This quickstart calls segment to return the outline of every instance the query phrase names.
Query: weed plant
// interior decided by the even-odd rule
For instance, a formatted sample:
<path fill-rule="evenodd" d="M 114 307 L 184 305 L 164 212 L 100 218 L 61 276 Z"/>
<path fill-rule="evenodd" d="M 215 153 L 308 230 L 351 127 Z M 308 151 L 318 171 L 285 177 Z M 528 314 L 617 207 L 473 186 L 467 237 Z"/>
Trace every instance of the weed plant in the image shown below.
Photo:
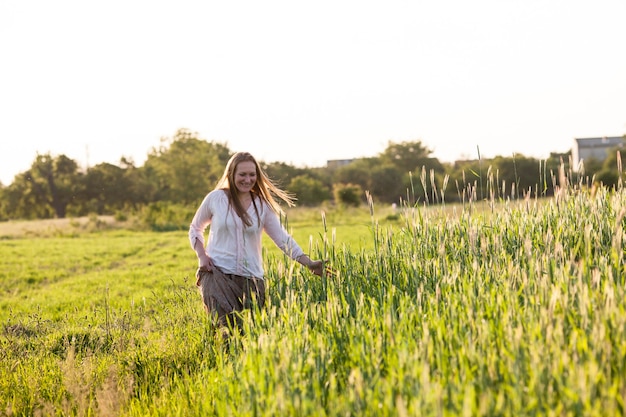
<path fill-rule="evenodd" d="M 329 212 L 308 226 L 309 240 L 298 237 L 313 257 L 326 259 L 333 273 L 318 278 L 270 248 L 265 255 L 268 284 L 267 308 L 244 313 L 244 330 L 225 345 L 204 313 L 193 280 L 195 258 L 182 231 L 165 233 L 110 231 L 75 236 L 0 240 L 1 333 L 0 338 L 0 415 L 52 415 L 191 416 L 202 415 L 285 416 L 459 416 L 593 416 L 624 415 L 626 392 L 626 315 L 624 259 L 626 191 L 588 187 L 563 181 L 555 196 L 541 199 L 528 193 L 521 202 L 493 192 L 486 202 L 472 201 L 473 190 L 460 190 L 467 199 L 457 206 L 405 204 L 392 222 L 381 221 L 373 202 L 358 216 L 365 219 L 368 241 L 356 244 Z"/>

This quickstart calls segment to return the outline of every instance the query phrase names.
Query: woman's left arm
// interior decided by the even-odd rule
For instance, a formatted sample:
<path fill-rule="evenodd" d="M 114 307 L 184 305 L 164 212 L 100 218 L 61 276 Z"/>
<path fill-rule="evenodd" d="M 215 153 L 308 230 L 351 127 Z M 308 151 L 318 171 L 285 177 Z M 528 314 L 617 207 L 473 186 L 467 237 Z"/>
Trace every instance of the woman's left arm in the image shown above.
<path fill-rule="evenodd" d="M 309 256 L 305 254 L 299 245 L 280 223 L 278 217 L 270 208 L 266 206 L 265 210 L 264 229 L 273 242 L 288 256 L 309 269 L 316 275 L 321 276 L 324 270 L 323 261 L 319 260 L 311 260 Z"/>

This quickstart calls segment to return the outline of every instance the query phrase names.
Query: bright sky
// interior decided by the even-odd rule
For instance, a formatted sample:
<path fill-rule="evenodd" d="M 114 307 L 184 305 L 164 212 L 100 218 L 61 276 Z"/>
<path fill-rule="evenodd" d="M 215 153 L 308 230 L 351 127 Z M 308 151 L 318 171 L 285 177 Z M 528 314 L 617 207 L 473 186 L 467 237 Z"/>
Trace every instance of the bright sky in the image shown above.
<path fill-rule="evenodd" d="M 28 169 L 38 153 L 65 154 L 83 166 L 106 162 L 117 164 L 123 155 L 142 165 L 149 150 L 182 127 L 198 133 L 200 138 L 225 143 L 234 151 L 247 150 L 265 162 L 282 161 L 298 166 L 324 166 L 327 160 L 372 156 L 384 151 L 389 141 L 422 141 L 442 161 L 477 157 L 477 146 L 484 157 L 517 153 L 544 159 L 551 151 L 568 152 L 575 137 L 620 136 L 626 133 L 626 3 L 622 0 L 353 0 L 278 1 L 146 0 L 0 0 L 0 181 L 7 186 L 16 174 Z"/>

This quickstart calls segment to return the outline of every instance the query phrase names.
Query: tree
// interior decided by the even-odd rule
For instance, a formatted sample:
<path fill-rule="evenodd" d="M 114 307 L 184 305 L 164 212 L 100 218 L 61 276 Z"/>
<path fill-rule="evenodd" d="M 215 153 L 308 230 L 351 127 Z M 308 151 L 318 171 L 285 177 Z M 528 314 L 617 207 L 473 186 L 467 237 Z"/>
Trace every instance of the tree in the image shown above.
<path fill-rule="evenodd" d="M 298 168 L 283 162 L 278 162 L 266 163 L 259 161 L 259 163 L 270 179 L 277 185 L 282 188 L 287 187 L 293 179 L 306 173 L 307 173 L 307 169 Z"/>
<path fill-rule="evenodd" d="M 6 195 L 6 188 L 0 181 L 0 221 L 8 220 L 6 207 L 7 205 L 6 201 L 7 199 Z"/>
<path fill-rule="evenodd" d="M 354 184 L 359 186 L 363 190 L 367 190 L 371 192 L 371 174 L 374 168 L 381 164 L 380 158 L 361 158 L 355 160 L 349 164 L 339 168 L 334 172 L 333 179 L 333 183 Z"/>
<path fill-rule="evenodd" d="M 83 186 L 84 192 L 82 193 L 83 207 L 80 214 L 86 214 L 90 212 L 94 212 L 98 214 L 103 214 L 122 209 L 132 200 L 133 188 L 128 175 L 126 175 L 126 169 L 109 163 L 101 163 L 89 169 L 83 178 Z"/>
<path fill-rule="evenodd" d="M 626 163 L 626 150 L 618 147 L 611 150 L 602 164 L 601 169 L 596 174 L 596 180 L 606 186 L 611 187 L 617 186 L 621 177 L 623 180 L 623 171 L 624 163 Z"/>
<path fill-rule="evenodd" d="M 370 173 L 369 190 L 373 197 L 381 201 L 389 203 L 397 203 L 402 196 L 404 188 L 403 183 L 403 176 L 400 170 L 396 167 L 390 164 L 386 164 L 381 166 L 377 166 L 372 169 Z"/>
<path fill-rule="evenodd" d="M 305 174 L 303 175 L 299 175 L 292 179 L 287 188 L 288 191 L 296 195 L 298 204 L 309 206 L 318 205 L 325 201 L 330 199 L 331 195 L 330 191 L 326 185 L 321 181 L 310 176 L 310 175 Z"/>
<path fill-rule="evenodd" d="M 544 160 L 540 169 L 539 177 L 540 187 L 540 194 L 545 195 L 553 195 L 554 191 L 554 179 L 558 178 L 560 171 L 571 175 L 572 177 L 576 176 L 578 177 L 585 172 L 572 172 L 572 154 L 570 150 L 569 152 L 551 152 L 548 158 Z M 571 180 L 577 182 L 579 181 L 575 178 Z"/>
<path fill-rule="evenodd" d="M 172 139 L 166 138 L 161 138 L 162 146 L 150 152 L 142 170 L 143 179 L 153 188 L 149 191 L 152 195 L 151 201 L 167 201 L 185 204 L 193 203 L 204 197 L 213 188 L 223 172 L 224 167 L 230 156 L 230 151 L 226 145 L 198 139 L 195 134 L 185 129 L 179 129 Z"/>
<path fill-rule="evenodd" d="M 424 166 L 427 171 L 433 169 L 438 173 L 444 172 L 444 166 L 435 158 L 430 157 L 433 151 L 427 148 L 419 141 L 415 141 L 411 142 L 407 141 L 398 143 L 389 141 L 386 149 L 378 157 L 383 161 L 391 164 L 403 173 L 414 172 L 420 172 Z"/>
<path fill-rule="evenodd" d="M 31 185 L 28 179 L 28 170 L 15 176 L 14 181 L 7 187 L 3 189 L 2 204 L 3 217 L 7 219 L 25 219 L 46 218 L 53 217 L 50 208 L 46 205 L 41 204 L 35 199 L 36 195 L 31 192 Z"/>
<path fill-rule="evenodd" d="M 496 195 L 499 191 L 503 195 L 507 193 L 507 189 L 502 189 L 505 187 L 512 191 L 512 185 L 515 184 L 515 190 L 521 193 L 519 197 L 526 192 L 543 192 L 542 182 L 543 180 L 540 176 L 540 162 L 538 159 L 526 157 L 522 155 L 517 154 L 512 157 L 506 157 L 498 156 L 490 162 L 495 181 Z"/>
<path fill-rule="evenodd" d="M 80 175 L 77 163 L 73 160 L 64 155 L 54 157 L 49 154 L 38 155 L 29 170 L 16 176 L 13 183 L 5 191 L 7 215 L 12 218 L 46 218 L 53 217 L 62 218 L 66 217 L 68 205 L 74 201 L 80 194 Z"/>

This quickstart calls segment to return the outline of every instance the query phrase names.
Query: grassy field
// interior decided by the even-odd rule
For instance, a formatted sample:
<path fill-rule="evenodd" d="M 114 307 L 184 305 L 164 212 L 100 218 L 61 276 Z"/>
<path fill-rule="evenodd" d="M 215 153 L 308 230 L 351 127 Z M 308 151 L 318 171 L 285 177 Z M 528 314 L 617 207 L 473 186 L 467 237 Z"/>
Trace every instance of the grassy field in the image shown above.
<path fill-rule="evenodd" d="M 184 231 L 160 233 L 128 230 L 111 219 L 72 220 L 65 223 L 0 224 L 0 415 L 184 416 L 217 415 L 270 416 L 461 416 L 590 416 L 625 415 L 626 388 L 626 315 L 624 259 L 626 192 L 565 190 L 554 198 L 513 203 L 507 201 L 401 210 L 394 214 L 389 208 L 365 207 L 348 211 L 290 210 L 288 227 L 311 255 L 326 258 L 336 274 L 320 278 L 299 267 L 266 242 L 267 308 L 244 317 L 246 332 L 225 346 L 205 315 L 193 279 L 196 261 Z"/>

